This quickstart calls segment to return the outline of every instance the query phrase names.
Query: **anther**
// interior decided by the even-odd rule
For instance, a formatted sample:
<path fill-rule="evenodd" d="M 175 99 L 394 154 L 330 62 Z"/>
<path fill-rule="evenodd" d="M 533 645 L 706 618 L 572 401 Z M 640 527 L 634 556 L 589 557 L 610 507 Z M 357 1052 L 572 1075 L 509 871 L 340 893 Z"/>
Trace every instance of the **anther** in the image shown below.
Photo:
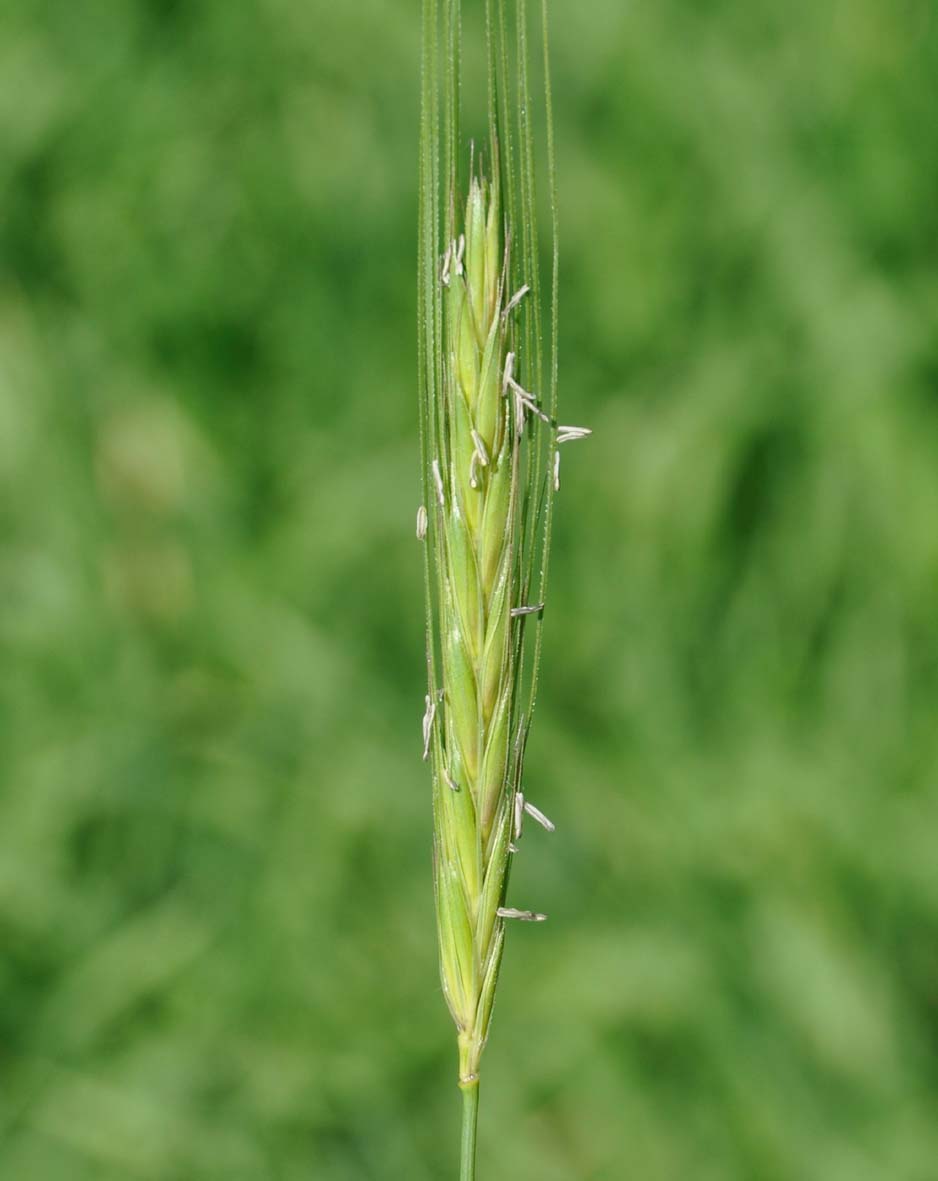
<path fill-rule="evenodd" d="M 472 428 L 471 435 L 479 462 L 483 466 L 488 466 L 490 461 L 488 451 L 484 441 L 478 432 Z"/>
<path fill-rule="evenodd" d="M 546 423 L 550 424 L 551 418 L 539 408 L 535 395 L 526 390 L 521 386 L 512 378 L 510 378 L 508 384 L 514 392 L 518 400 L 523 403 L 524 407 L 534 414 Z"/>
<path fill-rule="evenodd" d="M 463 269 L 463 261 L 466 243 L 465 235 L 461 233 L 458 243 L 454 243 L 454 269 L 457 276 L 462 276 L 464 272 Z"/>
<path fill-rule="evenodd" d="M 454 792 L 459 792 L 460 788 L 458 784 L 453 780 L 449 772 L 446 768 L 443 768 L 443 777 L 448 787 Z"/>
<path fill-rule="evenodd" d="M 423 541 L 426 537 L 428 525 L 428 518 L 427 511 L 424 505 L 420 505 L 417 511 L 416 522 L 416 535 L 418 540 Z"/>
<path fill-rule="evenodd" d="M 560 460 L 561 458 L 559 450 L 555 451 L 553 472 L 554 486 L 555 491 L 560 491 Z"/>
<path fill-rule="evenodd" d="M 515 841 L 520 840 L 522 835 L 523 817 L 525 806 L 524 794 L 519 790 L 515 792 L 514 803 L 513 826 L 513 837 Z"/>
<path fill-rule="evenodd" d="M 530 605 L 523 605 L 511 609 L 510 613 L 511 617 L 516 618 L 537 614 L 543 611 L 545 603 Z"/>
<path fill-rule="evenodd" d="M 479 482 L 477 474 L 479 462 L 478 451 L 473 451 L 470 459 L 469 478 L 470 487 L 475 490 L 479 488 Z"/>
<path fill-rule="evenodd" d="M 512 385 L 515 355 L 512 351 L 507 354 L 503 375 L 502 390 L 503 396 L 507 394 L 508 389 Z"/>
<path fill-rule="evenodd" d="M 559 425 L 557 428 L 557 443 L 560 444 L 585 438 L 591 436 L 593 431 L 589 428 L 565 425 Z"/>
<path fill-rule="evenodd" d="M 448 246 L 443 259 L 441 273 L 441 284 L 449 288 L 450 282 L 450 268 L 453 250 L 453 243 Z"/>
<path fill-rule="evenodd" d="M 437 707 L 428 694 L 425 698 L 426 708 L 422 723 L 424 744 L 423 756 L 423 761 L 427 761 L 429 755 L 433 724 Z"/>
<path fill-rule="evenodd" d="M 514 295 L 506 306 L 502 313 L 503 318 L 507 318 L 510 313 L 530 291 L 530 286 L 525 284 Z"/>
<path fill-rule="evenodd" d="M 520 438 L 523 434 L 525 426 L 525 404 L 523 400 L 516 395 L 514 399 L 514 413 L 515 433 L 517 438 Z"/>
<path fill-rule="evenodd" d="M 444 486 L 439 463 L 437 459 L 432 460 L 432 473 L 436 488 L 438 500 L 441 507 L 445 507 L 445 499 Z"/>
<path fill-rule="evenodd" d="M 525 812 L 529 815 L 548 832 L 552 833 L 556 831 L 556 827 L 550 819 L 534 805 L 525 800 L 523 807 Z"/>
<path fill-rule="evenodd" d="M 544 914 L 527 910 L 520 910 L 515 908 L 505 907 L 499 907 L 496 912 L 498 917 L 530 922 L 545 922 L 548 916 Z"/>

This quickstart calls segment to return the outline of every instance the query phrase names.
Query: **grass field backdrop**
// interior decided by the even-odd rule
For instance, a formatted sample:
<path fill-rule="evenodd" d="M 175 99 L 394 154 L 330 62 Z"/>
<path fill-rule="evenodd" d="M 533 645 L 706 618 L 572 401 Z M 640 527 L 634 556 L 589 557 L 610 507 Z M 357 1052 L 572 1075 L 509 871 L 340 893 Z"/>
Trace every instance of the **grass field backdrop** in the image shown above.
<path fill-rule="evenodd" d="M 431 1181 L 455 1175 L 456 1059 L 437 975 L 430 874 L 429 778 L 419 756 L 423 689 L 414 330 L 419 16 L 416 0 L 11 0 L 0 15 L 0 1177 L 14 1181 Z M 936 1181 L 938 1153 L 938 12 L 931 0 L 554 0 L 555 89 L 563 240 L 562 417 L 597 431 L 564 457 L 540 708 L 529 750 L 528 793 L 559 825 L 556 837 L 530 832 L 511 882 L 511 901 L 550 913 L 544 928 L 512 928 L 484 1081 L 480 1177 L 503 1181 Z"/>

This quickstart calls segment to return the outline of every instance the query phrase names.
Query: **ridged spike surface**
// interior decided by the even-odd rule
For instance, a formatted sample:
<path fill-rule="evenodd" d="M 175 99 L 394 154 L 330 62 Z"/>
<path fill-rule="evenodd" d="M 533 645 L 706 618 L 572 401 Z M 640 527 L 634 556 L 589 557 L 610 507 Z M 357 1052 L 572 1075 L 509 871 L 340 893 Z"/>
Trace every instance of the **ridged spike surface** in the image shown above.
<path fill-rule="evenodd" d="M 440 624 L 443 652 L 442 740 L 434 745 L 434 771 L 437 784 L 457 783 L 459 791 L 438 790 L 435 858 L 444 991 L 459 1032 L 461 1082 L 474 1078 L 486 1036 L 503 942 L 503 921 L 496 913 L 503 897 L 507 864 L 511 789 L 507 776 L 513 663 L 509 649 L 513 582 L 511 534 L 516 443 L 499 378 L 505 362 L 506 329 L 502 314 L 503 256 L 497 195 L 487 181 L 473 176 L 459 235 L 465 235 L 460 266 L 451 268 L 443 300 L 445 432 L 441 461 L 445 491 L 440 544 L 444 579 Z"/>

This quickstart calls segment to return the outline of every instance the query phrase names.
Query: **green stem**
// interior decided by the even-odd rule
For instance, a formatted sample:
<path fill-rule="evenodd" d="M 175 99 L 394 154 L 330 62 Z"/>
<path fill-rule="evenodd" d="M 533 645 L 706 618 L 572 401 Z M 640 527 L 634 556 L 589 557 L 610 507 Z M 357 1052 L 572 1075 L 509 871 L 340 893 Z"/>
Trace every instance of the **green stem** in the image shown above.
<path fill-rule="evenodd" d="M 475 1181 L 476 1141 L 479 1098 L 479 1084 L 476 1080 L 470 1083 L 461 1085 L 463 1096 L 463 1115 L 460 1181 Z"/>

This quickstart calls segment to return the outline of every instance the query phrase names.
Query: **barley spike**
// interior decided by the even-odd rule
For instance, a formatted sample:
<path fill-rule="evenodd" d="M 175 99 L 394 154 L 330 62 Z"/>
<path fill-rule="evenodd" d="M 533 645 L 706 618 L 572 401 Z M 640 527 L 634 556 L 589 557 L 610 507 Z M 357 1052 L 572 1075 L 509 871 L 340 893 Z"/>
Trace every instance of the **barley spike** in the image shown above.
<path fill-rule="evenodd" d="M 520 792 L 524 755 L 536 697 L 546 591 L 553 497 L 558 483 L 557 443 L 588 434 L 581 428 L 557 428 L 557 254 L 549 75 L 545 100 L 553 255 L 549 300 L 541 282 L 528 67 L 528 0 L 484 0 L 489 93 L 488 150 L 464 150 L 460 136 L 461 0 L 424 0 L 423 94 L 421 115 L 418 334 L 423 484 L 417 535 L 423 537 L 428 689 L 423 727 L 424 755 L 432 767 L 434 810 L 434 875 L 442 986 L 457 1032 L 460 1083 L 465 1099 L 463 1178 L 473 1178 L 480 1060 L 489 1029 L 508 920 L 541 924 L 546 915 L 506 904 L 508 876 L 525 812 L 552 832 L 553 826 Z M 540 3 L 546 68 L 547 2 Z M 508 9 L 515 15 L 512 50 Z"/>
<path fill-rule="evenodd" d="M 513 676 L 511 653 L 511 589 L 517 555 L 512 543 L 512 520 L 517 511 L 516 470 L 520 440 L 514 432 L 499 386 L 506 354 L 506 328 L 502 313 L 504 283 L 500 209 L 496 184 L 473 175 L 463 214 L 464 266 L 452 269 L 444 303 L 445 345 L 444 380 L 447 463 L 440 475 L 446 492 L 442 513 L 440 559 L 444 576 L 440 618 L 444 684 L 443 740 L 434 759 L 434 773 L 444 784 L 458 783 L 466 789 L 437 797 L 436 866 L 444 990 L 459 1033 L 461 1082 L 471 1081 L 478 1073 L 479 1059 L 486 1038 L 503 941 L 497 910 L 503 898 L 510 830 L 507 785 Z"/>

